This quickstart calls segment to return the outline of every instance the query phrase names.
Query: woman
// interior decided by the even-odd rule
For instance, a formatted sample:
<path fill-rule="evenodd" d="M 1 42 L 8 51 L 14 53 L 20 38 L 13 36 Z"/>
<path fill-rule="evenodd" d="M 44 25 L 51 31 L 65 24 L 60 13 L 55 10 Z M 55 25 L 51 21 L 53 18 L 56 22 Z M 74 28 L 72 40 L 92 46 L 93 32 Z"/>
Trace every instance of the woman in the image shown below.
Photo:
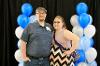
<path fill-rule="evenodd" d="M 74 52 L 78 45 L 79 40 L 78 36 L 77 36 L 70 31 L 66 29 L 65 22 L 63 18 L 64 17 L 58 16 L 56 16 L 53 23 L 54 31 L 53 37 L 53 41 L 51 49 L 50 60 L 50 66 L 74 66 L 74 62 L 73 64 L 74 59 L 72 55 L 70 55 Z"/>

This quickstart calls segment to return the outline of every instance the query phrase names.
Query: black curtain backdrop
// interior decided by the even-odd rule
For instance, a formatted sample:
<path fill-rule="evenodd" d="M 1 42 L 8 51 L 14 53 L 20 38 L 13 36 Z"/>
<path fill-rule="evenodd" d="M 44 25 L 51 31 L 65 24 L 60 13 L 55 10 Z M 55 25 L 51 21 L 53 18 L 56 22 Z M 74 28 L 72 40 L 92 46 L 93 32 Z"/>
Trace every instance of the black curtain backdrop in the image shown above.
<path fill-rule="evenodd" d="M 17 22 L 17 18 L 20 13 L 21 15 L 21 7 L 23 3 L 28 2 L 32 4 L 34 10 L 38 7 L 41 6 L 45 7 L 48 11 L 48 13 L 46 21 L 50 23 L 51 25 L 53 20 L 56 15 L 61 15 L 65 18 L 68 29 L 71 30 L 72 28 L 72 27 L 69 21 L 70 21 L 71 16 L 75 14 L 76 14 L 75 10 L 77 3 L 81 2 L 85 2 L 88 5 L 89 9 L 88 13 L 91 15 L 92 15 L 93 19 L 93 24 L 96 28 L 97 32 L 96 30 L 96 35 L 94 37 L 95 43 L 94 47 L 95 47 L 98 53 L 98 55 L 96 59 L 96 60 L 98 64 L 98 66 L 100 65 L 100 51 L 99 53 L 100 47 L 100 33 L 99 35 L 100 29 L 100 17 L 99 19 L 100 15 L 100 0 L 0 0 L 0 39 L 1 37 L 0 42 L 0 66 L 17 66 L 18 64 L 19 63 L 15 60 L 14 55 L 15 51 L 18 49 L 17 46 L 18 39 L 17 38 L 15 35 L 15 29 L 18 27 Z M 34 15 L 34 11 L 33 12 Z"/>

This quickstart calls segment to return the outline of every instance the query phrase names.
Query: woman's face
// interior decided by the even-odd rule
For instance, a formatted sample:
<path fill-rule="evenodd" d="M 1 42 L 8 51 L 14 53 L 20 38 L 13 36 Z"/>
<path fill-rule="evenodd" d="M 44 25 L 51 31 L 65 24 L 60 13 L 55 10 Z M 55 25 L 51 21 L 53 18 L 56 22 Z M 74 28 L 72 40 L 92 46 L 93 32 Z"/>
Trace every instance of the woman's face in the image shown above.
<path fill-rule="evenodd" d="M 57 18 L 55 18 L 53 24 L 54 29 L 57 30 L 64 28 L 63 27 L 63 23 L 61 19 Z"/>

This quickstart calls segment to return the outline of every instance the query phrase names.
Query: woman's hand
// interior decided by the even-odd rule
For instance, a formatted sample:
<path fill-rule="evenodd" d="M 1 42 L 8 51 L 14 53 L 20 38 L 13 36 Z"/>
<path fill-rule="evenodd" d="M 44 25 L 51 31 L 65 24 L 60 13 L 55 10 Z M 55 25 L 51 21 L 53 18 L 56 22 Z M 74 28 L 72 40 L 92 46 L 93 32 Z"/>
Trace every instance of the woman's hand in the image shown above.
<path fill-rule="evenodd" d="M 64 54 L 67 55 L 71 55 L 72 52 L 69 50 L 66 51 L 65 49 Z"/>

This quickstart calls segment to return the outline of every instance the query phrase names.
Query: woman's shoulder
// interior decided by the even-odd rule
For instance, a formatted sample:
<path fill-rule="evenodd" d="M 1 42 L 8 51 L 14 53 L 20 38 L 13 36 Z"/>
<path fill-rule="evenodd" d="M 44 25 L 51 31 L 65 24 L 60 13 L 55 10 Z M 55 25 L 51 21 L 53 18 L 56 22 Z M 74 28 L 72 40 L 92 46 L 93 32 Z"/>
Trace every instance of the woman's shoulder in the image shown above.
<path fill-rule="evenodd" d="M 71 32 L 67 29 L 63 29 L 64 32 Z"/>
<path fill-rule="evenodd" d="M 67 29 L 66 29 L 64 29 L 64 34 L 67 35 L 65 34 L 69 35 L 73 33 L 69 30 Z"/>

